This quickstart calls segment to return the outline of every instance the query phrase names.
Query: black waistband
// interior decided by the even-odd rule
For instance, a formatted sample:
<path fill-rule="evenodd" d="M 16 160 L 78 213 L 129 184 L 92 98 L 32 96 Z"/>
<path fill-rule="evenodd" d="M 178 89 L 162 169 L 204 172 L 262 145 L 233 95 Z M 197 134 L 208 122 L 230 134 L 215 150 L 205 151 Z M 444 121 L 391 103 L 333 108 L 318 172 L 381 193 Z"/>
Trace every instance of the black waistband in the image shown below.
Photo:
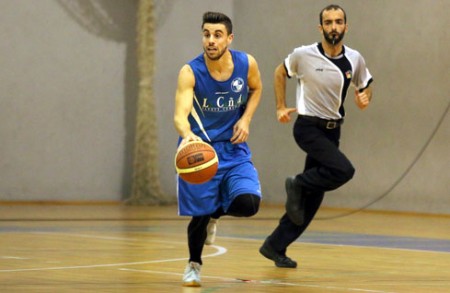
<path fill-rule="evenodd" d="M 345 119 L 331 120 L 324 119 L 317 117 L 311 116 L 299 115 L 299 118 L 314 122 L 319 126 L 326 129 L 334 129 L 341 126 L 343 124 L 344 120 Z"/>

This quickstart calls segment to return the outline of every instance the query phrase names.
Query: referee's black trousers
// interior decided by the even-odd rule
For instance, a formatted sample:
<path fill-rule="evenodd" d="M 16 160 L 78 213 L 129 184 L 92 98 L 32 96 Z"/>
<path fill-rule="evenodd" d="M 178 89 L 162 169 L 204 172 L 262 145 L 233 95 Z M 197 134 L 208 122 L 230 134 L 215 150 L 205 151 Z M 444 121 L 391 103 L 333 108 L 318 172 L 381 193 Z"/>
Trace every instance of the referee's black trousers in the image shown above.
<path fill-rule="evenodd" d="M 307 154 L 307 160 L 304 173 L 296 175 L 305 190 L 324 192 L 336 189 L 346 183 L 353 177 L 355 170 L 351 163 L 343 153 L 339 149 L 339 141 L 341 128 L 337 127 L 332 129 L 328 129 L 312 121 L 299 117 L 296 121 L 294 126 L 293 133 L 296 142 Z M 312 164 L 307 161 L 312 160 L 317 162 Z"/>
<path fill-rule="evenodd" d="M 321 205 L 325 192 L 336 189 L 346 183 L 353 177 L 355 170 L 351 163 L 343 153 L 339 149 L 340 127 L 329 129 L 320 125 L 315 122 L 299 116 L 294 125 L 293 133 L 295 140 L 301 149 L 307 154 L 303 173 L 296 175 L 297 180 L 302 186 L 305 210 L 305 214 L 304 223 L 299 226 L 293 223 L 285 213 L 280 220 L 279 224 L 268 239 L 271 246 L 280 253 L 285 254 L 286 248 L 300 236 L 306 229 Z"/>

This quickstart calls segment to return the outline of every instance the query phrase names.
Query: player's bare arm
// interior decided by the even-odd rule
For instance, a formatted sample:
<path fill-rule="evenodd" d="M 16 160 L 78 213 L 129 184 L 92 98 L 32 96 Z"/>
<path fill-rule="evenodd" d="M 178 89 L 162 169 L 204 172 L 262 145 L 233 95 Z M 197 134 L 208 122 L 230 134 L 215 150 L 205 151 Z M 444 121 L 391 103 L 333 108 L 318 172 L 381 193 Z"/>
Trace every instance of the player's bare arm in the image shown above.
<path fill-rule="evenodd" d="M 283 62 L 275 69 L 274 76 L 274 86 L 276 101 L 277 116 L 277 120 L 282 123 L 286 123 L 291 120 L 290 115 L 291 113 L 296 112 L 296 108 L 287 108 L 286 103 L 286 85 L 287 73 Z"/>
<path fill-rule="evenodd" d="M 241 143 L 247 141 L 249 135 L 249 131 L 250 123 L 255 112 L 260 102 L 261 97 L 262 93 L 262 83 L 259 68 L 257 63 L 253 56 L 248 54 L 249 62 L 248 84 L 249 88 L 249 94 L 247 103 L 245 111 L 243 115 L 239 121 L 235 124 L 234 129 L 233 137 L 231 139 L 231 143 Z"/>
<path fill-rule="evenodd" d="M 179 72 L 178 81 L 175 98 L 174 122 L 175 127 L 178 132 L 183 139 L 180 146 L 184 144 L 188 141 L 195 140 L 201 140 L 201 138 L 197 136 L 191 131 L 191 127 L 188 118 L 193 106 L 193 102 L 195 79 L 194 75 L 190 66 L 188 65 L 184 65 Z"/>

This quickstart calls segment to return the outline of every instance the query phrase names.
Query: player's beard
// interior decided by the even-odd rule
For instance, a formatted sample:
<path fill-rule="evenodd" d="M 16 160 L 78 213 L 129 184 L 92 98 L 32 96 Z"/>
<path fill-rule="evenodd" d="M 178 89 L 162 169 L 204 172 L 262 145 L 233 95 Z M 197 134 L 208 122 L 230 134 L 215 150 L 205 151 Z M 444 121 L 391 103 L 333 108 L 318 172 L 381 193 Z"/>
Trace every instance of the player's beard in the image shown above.
<path fill-rule="evenodd" d="M 333 46 L 337 45 L 339 43 L 343 40 L 345 34 L 344 30 L 342 33 L 338 33 L 335 31 L 333 31 L 329 33 L 326 33 L 324 30 L 323 34 L 325 39 L 327 43 Z"/>
<path fill-rule="evenodd" d="M 206 55 L 208 58 L 209 59 L 213 61 L 219 60 L 225 53 L 227 51 L 228 47 L 226 47 L 222 49 L 224 50 L 217 49 L 218 55 L 210 55 L 207 49 L 208 48 L 204 48 L 204 51 Z"/>

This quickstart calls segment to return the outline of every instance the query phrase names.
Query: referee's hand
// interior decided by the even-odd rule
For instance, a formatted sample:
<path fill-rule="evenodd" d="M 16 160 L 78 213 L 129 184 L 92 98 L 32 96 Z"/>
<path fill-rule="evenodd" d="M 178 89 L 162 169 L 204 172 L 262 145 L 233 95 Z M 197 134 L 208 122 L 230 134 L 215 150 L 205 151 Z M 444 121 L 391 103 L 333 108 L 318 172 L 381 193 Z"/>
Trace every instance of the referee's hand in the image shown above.
<path fill-rule="evenodd" d="M 277 109 L 277 118 L 280 123 L 287 123 L 291 121 L 291 119 L 290 114 L 295 112 L 297 111 L 296 108 L 280 108 L 282 109 Z"/>
<path fill-rule="evenodd" d="M 367 93 L 366 91 L 359 92 L 358 90 L 355 90 L 355 102 L 358 107 L 362 110 L 363 110 L 368 107 L 370 101 L 370 97 Z"/>

